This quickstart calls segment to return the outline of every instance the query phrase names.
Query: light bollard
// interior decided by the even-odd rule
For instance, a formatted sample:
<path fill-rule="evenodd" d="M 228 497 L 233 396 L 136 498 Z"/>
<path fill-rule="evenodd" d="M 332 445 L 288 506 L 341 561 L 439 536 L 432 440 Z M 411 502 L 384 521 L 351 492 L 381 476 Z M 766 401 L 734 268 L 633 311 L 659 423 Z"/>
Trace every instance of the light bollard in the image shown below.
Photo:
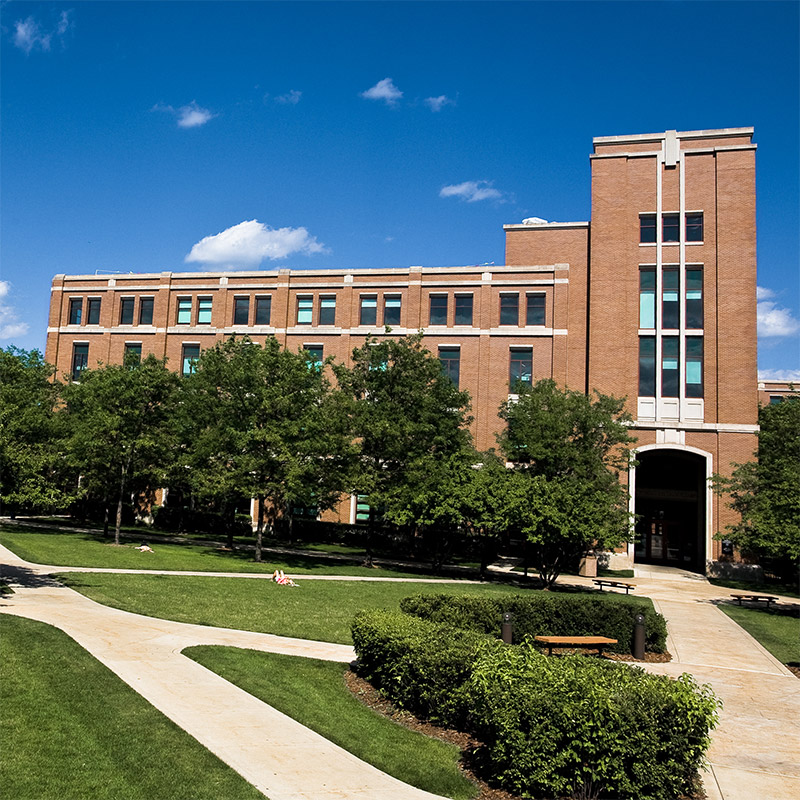
<path fill-rule="evenodd" d="M 634 658 L 638 660 L 645 660 L 645 617 L 641 614 L 637 614 L 635 618 L 634 631 L 633 654 Z"/>
<path fill-rule="evenodd" d="M 513 634 L 513 625 L 512 614 L 509 612 L 503 612 L 501 632 L 503 642 L 507 644 L 512 644 Z"/>

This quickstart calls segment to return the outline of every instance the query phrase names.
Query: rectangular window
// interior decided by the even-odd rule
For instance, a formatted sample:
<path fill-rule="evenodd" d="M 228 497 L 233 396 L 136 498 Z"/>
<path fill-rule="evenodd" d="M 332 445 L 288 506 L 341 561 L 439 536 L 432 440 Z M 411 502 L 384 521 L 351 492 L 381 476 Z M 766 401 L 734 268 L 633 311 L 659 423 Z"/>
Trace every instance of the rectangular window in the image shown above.
<path fill-rule="evenodd" d="M 297 325 L 312 325 L 313 307 L 313 296 L 298 296 L 297 301 Z"/>
<path fill-rule="evenodd" d="M 656 214 L 644 214 L 640 216 L 640 243 L 656 243 Z"/>
<path fill-rule="evenodd" d="M 319 315 L 319 325 L 335 325 L 336 309 L 336 296 L 320 296 Z"/>
<path fill-rule="evenodd" d="M 322 345 L 310 345 L 304 345 L 303 349 L 308 355 L 311 360 L 316 364 L 321 364 L 324 357 L 324 349 Z"/>
<path fill-rule="evenodd" d="M 774 396 L 770 396 L 769 403 L 770 405 L 774 405 L 778 404 L 782 402 L 782 396 L 778 396 L 772 395 Z"/>
<path fill-rule="evenodd" d="M 455 325 L 467 325 L 471 326 L 473 323 L 473 294 L 455 294 Z"/>
<path fill-rule="evenodd" d="M 197 324 L 202 325 L 210 325 L 212 320 L 212 298 L 198 298 Z"/>
<path fill-rule="evenodd" d="M 500 299 L 500 325 L 508 325 L 519 326 L 519 295 L 515 293 L 513 294 L 501 294 Z"/>
<path fill-rule="evenodd" d="M 666 336 L 662 338 L 662 361 L 661 384 L 661 397 L 679 397 L 680 372 L 679 337 L 675 336 Z"/>
<path fill-rule="evenodd" d="M 401 315 L 401 295 L 384 295 L 384 325 L 400 325 Z"/>
<path fill-rule="evenodd" d="M 510 352 L 509 384 L 511 392 L 515 392 L 515 386 L 520 382 L 530 385 L 532 380 L 532 348 L 512 348 Z"/>
<path fill-rule="evenodd" d="M 81 374 L 88 366 L 88 344 L 73 344 L 72 371 L 71 376 L 73 381 L 79 381 Z"/>
<path fill-rule="evenodd" d="M 101 298 L 89 298 L 87 302 L 87 324 L 92 325 L 99 325 L 100 321 Z"/>
<path fill-rule="evenodd" d="M 233 325 L 248 325 L 249 321 L 249 311 L 250 301 L 249 297 L 235 297 L 234 300 Z"/>
<path fill-rule="evenodd" d="M 680 242 L 680 214 L 662 214 L 662 241 L 668 243 Z"/>
<path fill-rule="evenodd" d="M 374 326 L 377 322 L 377 295 L 360 295 L 360 314 L 359 325 L 369 325 Z"/>
<path fill-rule="evenodd" d="M 527 295 L 526 325 L 531 326 L 544 326 L 546 322 L 546 297 L 545 293 L 531 293 Z"/>
<path fill-rule="evenodd" d="M 429 325 L 439 325 L 443 326 L 447 325 L 448 301 L 448 296 L 445 294 L 430 294 L 430 302 Z"/>
<path fill-rule="evenodd" d="M 69 302 L 69 325 L 80 325 L 81 323 L 83 304 L 83 298 L 71 298 Z"/>
<path fill-rule="evenodd" d="M 687 242 L 702 242 L 704 237 L 703 228 L 703 212 L 696 212 L 685 214 L 685 234 Z"/>
<path fill-rule="evenodd" d="M 703 314 L 703 267 L 688 267 L 686 271 L 685 298 L 686 327 L 692 329 L 703 329 L 704 325 Z"/>
<path fill-rule="evenodd" d="M 133 359 L 137 361 L 141 361 L 142 351 L 142 343 L 125 343 L 124 350 L 124 360 Z"/>
<path fill-rule="evenodd" d="M 448 346 L 440 346 L 438 349 L 439 358 L 442 364 L 443 371 L 453 382 L 456 387 L 459 387 L 460 369 L 460 348 Z"/>
<path fill-rule="evenodd" d="M 135 301 L 134 298 L 122 298 L 120 301 L 120 316 L 119 325 L 132 325 L 134 318 L 134 305 Z"/>
<path fill-rule="evenodd" d="M 139 325 L 153 325 L 154 298 L 143 297 L 140 301 Z"/>
<path fill-rule="evenodd" d="M 269 325 L 271 316 L 271 296 L 262 296 L 256 298 L 255 305 L 255 325 Z"/>
<path fill-rule="evenodd" d="M 191 325 L 192 298 L 179 298 L 177 302 L 177 325 Z"/>
<path fill-rule="evenodd" d="M 662 273 L 662 316 L 661 325 L 662 329 L 678 329 L 680 325 L 679 280 L 679 272 L 677 268 L 665 268 Z"/>
<path fill-rule="evenodd" d="M 703 376 L 703 337 L 697 336 L 686 336 L 686 375 L 685 396 L 688 398 L 702 398 L 704 395 Z"/>
<path fill-rule="evenodd" d="M 639 382 L 638 395 L 641 397 L 655 397 L 656 389 L 655 337 L 639 337 Z"/>
<path fill-rule="evenodd" d="M 182 349 L 182 366 L 181 375 L 185 377 L 192 374 L 196 371 L 196 364 L 200 354 L 200 346 L 185 344 Z"/>
<path fill-rule="evenodd" d="M 367 495 L 356 495 L 356 508 L 355 521 L 358 523 L 365 523 L 370 521 L 370 507 L 367 501 Z"/>
<path fill-rule="evenodd" d="M 655 328 L 655 268 L 647 267 L 649 268 L 640 268 L 640 301 L 639 328 L 651 329 Z"/>

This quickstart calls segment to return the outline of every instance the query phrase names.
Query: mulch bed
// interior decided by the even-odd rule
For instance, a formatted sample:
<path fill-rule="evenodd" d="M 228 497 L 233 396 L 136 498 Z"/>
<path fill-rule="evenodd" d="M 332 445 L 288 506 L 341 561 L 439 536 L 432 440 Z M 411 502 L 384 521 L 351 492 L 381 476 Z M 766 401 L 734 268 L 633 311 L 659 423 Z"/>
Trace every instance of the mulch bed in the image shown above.
<path fill-rule="evenodd" d="M 800 665 L 796 665 L 792 663 L 786 665 L 789 670 L 796 676 L 794 677 L 800 678 Z"/>

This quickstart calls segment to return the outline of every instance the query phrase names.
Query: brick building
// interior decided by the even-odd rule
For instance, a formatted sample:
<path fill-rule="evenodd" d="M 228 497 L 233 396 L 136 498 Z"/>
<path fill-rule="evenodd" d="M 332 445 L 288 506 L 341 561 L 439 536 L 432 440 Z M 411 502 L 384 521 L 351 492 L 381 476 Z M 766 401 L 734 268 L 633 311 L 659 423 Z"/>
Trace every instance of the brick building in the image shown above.
<path fill-rule="evenodd" d="M 346 363 L 352 350 L 390 324 L 393 335 L 423 330 L 427 347 L 439 355 L 447 372 L 472 396 L 476 445 L 481 449 L 493 446 L 500 423 L 496 413 L 513 380 L 552 378 L 568 388 L 625 396 L 635 421 L 639 465 L 630 473 L 631 508 L 638 516 L 636 544 L 614 557 L 617 562 L 646 561 L 700 569 L 720 557 L 720 544 L 711 538 L 729 522 L 724 504 L 709 490 L 707 477 L 753 455 L 757 427 L 755 154 L 751 128 L 595 138 L 592 156 L 592 222 L 543 222 L 537 219 L 506 226 L 506 264 L 501 266 L 348 270 L 295 270 L 54 277 L 46 357 L 62 373 L 78 378 L 82 369 L 100 362 L 119 362 L 127 349 L 163 357 L 186 373 L 201 350 L 227 335 L 247 334 L 258 341 L 273 335 L 289 348 L 305 348 Z"/>

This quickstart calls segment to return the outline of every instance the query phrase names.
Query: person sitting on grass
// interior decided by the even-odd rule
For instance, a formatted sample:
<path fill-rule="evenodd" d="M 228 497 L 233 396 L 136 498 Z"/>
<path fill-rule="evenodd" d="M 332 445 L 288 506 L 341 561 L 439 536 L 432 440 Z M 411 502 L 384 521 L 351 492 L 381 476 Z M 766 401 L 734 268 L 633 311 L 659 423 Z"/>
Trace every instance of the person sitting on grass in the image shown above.
<path fill-rule="evenodd" d="M 286 577 L 283 570 L 275 570 L 271 579 L 280 585 L 286 585 L 296 587 L 299 585 L 291 579 Z"/>

